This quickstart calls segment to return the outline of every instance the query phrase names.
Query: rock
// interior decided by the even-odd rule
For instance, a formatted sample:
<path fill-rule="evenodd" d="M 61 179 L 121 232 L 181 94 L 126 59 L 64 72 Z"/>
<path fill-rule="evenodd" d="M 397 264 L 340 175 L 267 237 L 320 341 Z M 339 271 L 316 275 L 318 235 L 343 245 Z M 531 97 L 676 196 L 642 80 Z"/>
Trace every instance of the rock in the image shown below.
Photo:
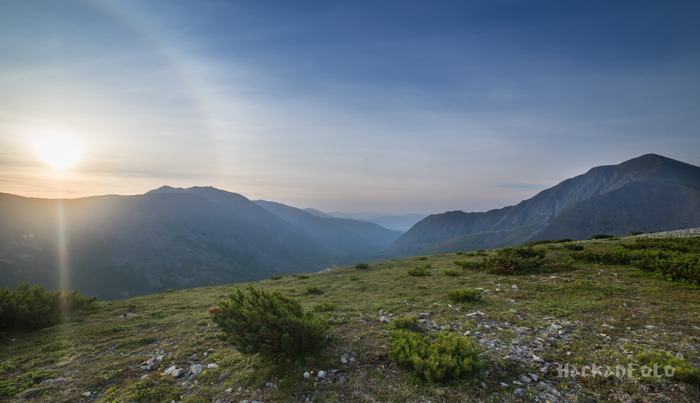
<path fill-rule="evenodd" d="M 525 390 L 521 388 L 518 388 L 514 390 L 513 393 L 517 395 L 524 396 L 526 395 L 526 391 Z"/>
<path fill-rule="evenodd" d="M 539 380 L 539 376 L 535 374 L 531 373 L 529 373 L 529 377 L 536 382 Z"/>
<path fill-rule="evenodd" d="M 391 322 L 392 318 L 388 316 L 380 316 L 379 319 L 381 322 L 387 324 Z"/>
<path fill-rule="evenodd" d="M 614 329 L 615 327 L 611 325 L 605 324 L 600 325 L 605 328 L 607 328 Z"/>
<path fill-rule="evenodd" d="M 184 369 L 180 368 L 173 370 L 170 375 L 175 378 L 177 378 L 183 375 L 184 375 Z"/>
<path fill-rule="evenodd" d="M 346 353 L 342 355 L 340 359 L 343 364 L 344 362 L 344 364 L 348 362 L 349 354 Z"/>
<path fill-rule="evenodd" d="M 532 356 L 533 361 L 540 363 L 544 363 L 545 361 L 544 359 L 538 356 L 533 353 Z"/>
<path fill-rule="evenodd" d="M 517 285 L 513 285 L 511 288 L 514 290 L 520 290 L 520 289 Z"/>
<path fill-rule="evenodd" d="M 529 377 L 525 375 L 521 375 L 519 379 L 520 379 L 520 381 L 526 384 L 528 384 L 532 382 L 532 379 Z"/>
<path fill-rule="evenodd" d="M 169 375 L 174 371 L 176 370 L 176 366 L 174 365 L 164 371 L 164 375 Z"/>
<path fill-rule="evenodd" d="M 520 386 L 524 386 L 525 385 L 521 382 L 516 380 L 517 381 L 512 381 L 513 384 Z"/>
<path fill-rule="evenodd" d="M 224 392 L 228 394 L 232 394 L 233 390 L 232 388 L 229 388 Z"/>
<path fill-rule="evenodd" d="M 506 383 L 500 382 L 500 386 L 503 387 L 507 387 L 510 386 Z"/>
<path fill-rule="evenodd" d="M 430 313 L 420 313 L 419 312 L 418 317 L 424 319 L 429 317 L 430 315 Z"/>
<path fill-rule="evenodd" d="M 197 359 L 197 354 L 194 354 L 188 358 L 188 361 L 193 361 Z"/>
<path fill-rule="evenodd" d="M 124 314 L 119 316 L 119 318 L 129 318 L 135 316 L 135 314 L 131 313 L 126 313 Z"/>
<path fill-rule="evenodd" d="M 549 329 L 556 330 L 562 329 L 562 326 L 561 325 L 553 324 L 549 327 L 551 328 Z"/>
<path fill-rule="evenodd" d="M 661 329 L 657 326 L 651 325 L 646 325 L 645 328 L 650 330 L 659 329 Z"/>
<path fill-rule="evenodd" d="M 143 380 L 147 379 L 149 375 L 147 374 L 144 375 L 139 378 L 142 380 Z"/>
<path fill-rule="evenodd" d="M 87 397 L 91 396 L 91 392 L 89 391 L 85 392 L 84 393 L 83 391 L 82 396 Z"/>
<path fill-rule="evenodd" d="M 209 363 L 211 364 L 207 364 L 207 369 L 215 369 L 219 367 L 218 365 L 214 363 Z"/>
<path fill-rule="evenodd" d="M 481 384 L 482 388 L 486 389 L 487 388 L 487 384 L 482 382 Z"/>
<path fill-rule="evenodd" d="M 67 379 L 66 378 L 58 377 L 60 378 L 51 379 L 49 380 L 50 384 L 54 384 L 61 383 L 67 381 Z"/>
<path fill-rule="evenodd" d="M 271 382 L 267 382 L 269 383 L 266 383 L 266 387 L 270 388 L 274 386 L 275 385 Z"/>
<path fill-rule="evenodd" d="M 321 379 L 325 379 L 326 375 L 326 372 L 324 371 L 319 371 L 317 375 L 318 378 Z"/>
<path fill-rule="evenodd" d="M 231 374 L 230 370 L 229 372 L 224 373 L 219 376 L 218 380 L 222 380 Z"/>
<path fill-rule="evenodd" d="M 192 365 L 189 370 L 190 373 L 196 375 L 202 372 L 203 372 L 204 369 L 202 365 L 196 364 L 197 365 Z"/>
<path fill-rule="evenodd" d="M 309 372 L 305 372 L 303 375 L 305 379 L 309 379 L 311 375 L 310 374 Z"/>

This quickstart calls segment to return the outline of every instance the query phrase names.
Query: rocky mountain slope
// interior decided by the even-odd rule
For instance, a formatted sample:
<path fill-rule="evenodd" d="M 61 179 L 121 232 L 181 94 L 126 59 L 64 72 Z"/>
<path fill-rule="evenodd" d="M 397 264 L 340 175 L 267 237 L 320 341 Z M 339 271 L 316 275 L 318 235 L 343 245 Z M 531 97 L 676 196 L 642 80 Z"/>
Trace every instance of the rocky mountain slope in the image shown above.
<path fill-rule="evenodd" d="M 700 168 L 654 154 L 648 154 L 613 166 L 596 167 L 584 174 L 567 180 L 516 205 L 481 213 L 468 213 L 456 211 L 432 215 L 419 222 L 387 249 L 386 256 L 404 256 L 422 253 L 439 253 L 514 245 L 531 240 L 568 237 L 580 239 L 604 232 L 615 235 L 627 234 L 631 231 L 656 231 L 700 226 Z"/>

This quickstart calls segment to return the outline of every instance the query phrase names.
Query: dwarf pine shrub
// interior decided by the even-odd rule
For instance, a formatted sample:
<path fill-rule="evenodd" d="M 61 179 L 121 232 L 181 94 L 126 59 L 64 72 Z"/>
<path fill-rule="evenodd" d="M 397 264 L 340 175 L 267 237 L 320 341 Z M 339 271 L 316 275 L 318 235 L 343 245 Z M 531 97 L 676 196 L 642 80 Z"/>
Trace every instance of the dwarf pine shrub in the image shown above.
<path fill-rule="evenodd" d="M 283 279 L 284 276 L 278 275 L 272 275 L 271 277 L 270 275 L 270 280 L 279 280 Z"/>
<path fill-rule="evenodd" d="M 358 262 L 354 267 L 359 270 L 364 270 L 369 269 L 369 264 L 361 262 Z"/>
<path fill-rule="evenodd" d="M 568 243 L 562 246 L 567 250 L 576 251 L 580 251 L 584 250 L 584 246 L 582 245 L 570 243 Z"/>
<path fill-rule="evenodd" d="M 459 276 L 460 273 L 456 270 L 452 269 L 448 269 L 444 271 L 444 273 L 445 275 L 451 277 L 455 277 Z"/>
<path fill-rule="evenodd" d="M 326 339 L 326 324 L 309 312 L 305 311 L 296 299 L 282 295 L 279 291 L 267 291 L 263 289 L 256 289 L 250 284 L 245 292 L 238 288 L 229 294 L 228 298 L 218 301 L 218 309 L 214 309 L 213 321 L 222 329 L 221 338 L 237 347 L 244 354 L 259 354 L 276 360 L 293 359 L 311 354 L 320 349 Z"/>
<path fill-rule="evenodd" d="M 336 304 L 332 302 L 327 301 L 323 301 L 323 302 L 318 303 L 313 306 L 313 310 L 317 312 L 330 312 L 335 310 L 336 308 Z"/>
<path fill-rule="evenodd" d="M 324 291 L 319 287 L 315 285 L 311 286 L 307 286 L 306 291 L 305 289 L 305 294 L 310 295 L 320 295 L 324 293 Z"/>
<path fill-rule="evenodd" d="M 462 289 L 457 289 L 449 291 L 448 294 L 449 298 L 454 302 L 472 302 L 481 300 L 483 295 L 481 291 L 476 289 L 468 288 Z"/>
<path fill-rule="evenodd" d="M 408 270 L 408 274 L 411 276 L 421 277 L 425 276 L 429 276 L 430 274 L 429 270 L 431 266 L 430 264 L 424 264 L 426 265 L 419 266 Z"/>
<path fill-rule="evenodd" d="M 666 374 L 665 367 L 672 367 L 667 370 L 673 373 L 673 378 L 678 381 L 695 385 L 700 385 L 700 370 L 687 362 L 680 356 L 675 356 L 668 352 L 643 352 L 636 356 L 640 366 L 646 366 L 653 369 L 656 363 L 661 374 Z"/>
<path fill-rule="evenodd" d="M 467 379 L 476 376 L 482 364 L 479 358 L 480 349 L 474 346 L 471 340 L 466 337 L 445 332 L 438 334 L 433 342 L 425 335 L 402 330 L 393 330 L 390 334 L 393 342 L 393 346 L 389 353 L 390 357 L 400 366 L 408 370 L 418 377 L 431 383 L 442 383 L 462 379 Z"/>
<path fill-rule="evenodd" d="M 417 316 L 413 315 L 409 315 L 411 316 L 398 317 L 392 320 L 389 326 L 394 329 L 418 330 Z"/>
<path fill-rule="evenodd" d="M 0 330 L 9 329 L 38 329 L 53 326 L 64 322 L 67 316 L 78 310 L 83 309 L 95 301 L 96 297 L 88 298 L 79 294 L 79 289 L 69 293 L 62 290 L 54 292 L 46 292 L 43 286 L 30 287 L 29 283 L 23 283 L 13 290 L 6 286 L 0 290 Z"/>

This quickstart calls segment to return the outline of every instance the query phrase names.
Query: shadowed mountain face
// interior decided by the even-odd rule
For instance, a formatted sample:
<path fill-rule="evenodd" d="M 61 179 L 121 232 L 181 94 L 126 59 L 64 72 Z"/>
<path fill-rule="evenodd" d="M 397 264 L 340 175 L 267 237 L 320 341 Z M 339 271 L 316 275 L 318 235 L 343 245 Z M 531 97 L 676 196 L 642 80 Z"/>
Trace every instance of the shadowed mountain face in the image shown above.
<path fill-rule="evenodd" d="M 211 188 L 177 189 L 164 187 L 143 195 L 133 196 L 102 196 L 69 200 L 34 199 L 0 193 L 0 286 L 14 286 L 25 281 L 52 289 L 80 289 L 85 295 L 97 295 L 101 299 L 115 299 L 179 288 L 214 285 L 257 280 L 273 275 L 317 271 L 333 264 L 349 264 L 360 258 L 362 253 L 375 251 L 385 247 L 400 235 L 369 223 L 355 222 L 361 226 L 373 226 L 352 231 L 353 225 L 326 228 L 325 236 L 338 238 L 343 243 L 348 232 L 360 240 L 350 252 L 341 254 L 337 245 L 319 241 L 320 237 L 270 212 L 240 195 Z M 66 246 L 67 254 L 62 261 L 60 254 L 61 244 Z M 369 241 L 361 235 L 367 230 Z"/>
<path fill-rule="evenodd" d="M 336 256 L 343 259 L 362 257 L 369 255 L 388 246 L 400 236 L 402 232 L 392 231 L 374 223 L 355 220 L 330 217 L 319 217 L 304 210 L 288 206 L 280 203 L 259 200 L 254 202 L 268 211 L 295 226 L 304 230 L 319 244 Z"/>
<path fill-rule="evenodd" d="M 598 233 L 625 235 L 632 231 L 668 230 L 700 226 L 700 168 L 653 154 L 648 154 L 617 165 L 596 167 L 584 174 L 567 180 L 516 205 L 481 213 L 448 212 L 429 216 L 418 223 L 387 249 L 385 256 L 403 256 L 428 253 L 445 253 L 515 245 L 528 241 L 553 238 L 586 238 Z"/>

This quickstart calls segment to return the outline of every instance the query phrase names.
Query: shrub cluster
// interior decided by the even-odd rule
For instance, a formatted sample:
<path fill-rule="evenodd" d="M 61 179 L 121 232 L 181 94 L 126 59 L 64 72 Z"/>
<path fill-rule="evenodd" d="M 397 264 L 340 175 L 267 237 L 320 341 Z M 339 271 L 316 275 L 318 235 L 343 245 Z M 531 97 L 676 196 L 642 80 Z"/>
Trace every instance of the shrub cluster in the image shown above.
<path fill-rule="evenodd" d="M 357 269 L 362 270 L 369 269 L 369 264 L 361 262 L 360 262 L 353 266 Z"/>
<path fill-rule="evenodd" d="M 439 383 L 475 377 L 482 366 L 479 356 L 480 349 L 474 346 L 471 340 L 466 337 L 445 332 L 438 334 L 433 342 L 425 335 L 402 330 L 395 330 L 390 333 L 393 343 L 389 355 L 398 365 L 408 370 L 418 377 L 432 383 Z"/>
<path fill-rule="evenodd" d="M 592 236 L 589 239 L 595 240 L 600 239 L 607 239 L 615 237 L 613 235 L 605 234 L 596 234 Z"/>
<path fill-rule="evenodd" d="M 568 243 L 562 246 L 567 250 L 576 251 L 581 251 L 585 249 L 583 245 L 570 243 Z"/>
<path fill-rule="evenodd" d="M 700 237 L 693 238 L 643 239 L 637 239 L 635 243 L 623 245 L 610 250 L 594 251 L 587 250 L 570 254 L 573 259 L 590 263 L 606 265 L 631 265 L 648 272 L 653 272 L 670 279 L 700 283 Z"/>
<path fill-rule="evenodd" d="M 9 286 L 0 290 L 0 330 L 11 329 L 24 329 L 28 330 L 37 329 L 53 326 L 64 322 L 66 316 L 86 307 L 95 301 L 96 297 L 88 298 L 79 294 L 79 289 L 69 293 L 62 290 L 54 292 L 46 292 L 43 286 L 30 287 L 28 283 L 20 284 L 14 291 Z"/>
<path fill-rule="evenodd" d="M 444 273 L 445 275 L 451 277 L 455 277 L 459 276 L 460 273 L 456 270 L 452 269 L 448 269 L 444 271 Z"/>
<path fill-rule="evenodd" d="M 284 276 L 278 275 L 272 275 L 271 277 L 270 275 L 270 280 L 279 280 L 283 279 Z"/>
<path fill-rule="evenodd" d="M 324 291 L 319 287 L 315 285 L 311 286 L 307 286 L 306 291 L 305 289 L 305 294 L 310 295 L 320 295 L 324 293 Z"/>
<path fill-rule="evenodd" d="M 640 365 L 653 368 L 656 363 L 662 372 L 664 367 L 669 366 L 673 367 L 675 370 L 673 377 L 675 380 L 686 383 L 696 385 L 700 385 L 700 370 L 687 362 L 683 358 L 675 356 L 668 352 L 663 353 L 657 352 L 644 352 L 637 355 L 637 359 Z"/>
<path fill-rule="evenodd" d="M 220 337 L 236 346 L 244 354 L 258 354 L 278 360 L 294 359 L 313 353 L 324 344 L 326 336 L 326 324 L 309 312 L 305 311 L 297 300 L 283 295 L 278 291 L 267 291 L 263 289 L 256 289 L 250 284 L 245 292 L 238 288 L 229 294 L 228 299 L 218 300 L 218 306 L 209 310 L 213 320 L 221 329 L 223 333 Z"/>
<path fill-rule="evenodd" d="M 538 268 L 542 266 L 542 261 L 546 255 L 546 250 L 542 249 L 534 249 L 531 247 L 510 247 L 499 250 L 496 255 L 478 262 L 468 261 L 455 261 L 454 263 L 466 269 L 485 270 L 493 274 L 512 274 Z"/>
<path fill-rule="evenodd" d="M 323 301 L 313 306 L 313 310 L 317 312 L 331 312 L 335 310 L 336 308 L 336 304 L 332 302 L 327 301 Z"/>
<path fill-rule="evenodd" d="M 532 246 L 544 244 L 550 244 L 561 243 L 570 242 L 573 240 L 570 238 L 564 238 L 562 239 L 550 239 L 535 241 L 529 242 L 524 245 L 525 246 Z"/>
<path fill-rule="evenodd" d="M 457 289 L 449 291 L 448 295 L 450 299 L 454 302 L 472 302 L 481 300 L 483 295 L 482 296 L 482 291 L 470 288 L 463 289 Z"/>
<path fill-rule="evenodd" d="M 391 321 L 390 326 L 394 329 L 415 330 L 419 329 L 417 321 L 419 319 L 414 315 L 409 315 L 411 316 L 397 317 Z"/>
<path fill-rule="evenodd" d="M 426 265 L 419 266 L 408 270 L 408 274 L 411 276 L 421 277 L 425 276 L 429 276 L 430 274 L 429 270 L 431 266 L 430 264 L 424 264 Z"/>

